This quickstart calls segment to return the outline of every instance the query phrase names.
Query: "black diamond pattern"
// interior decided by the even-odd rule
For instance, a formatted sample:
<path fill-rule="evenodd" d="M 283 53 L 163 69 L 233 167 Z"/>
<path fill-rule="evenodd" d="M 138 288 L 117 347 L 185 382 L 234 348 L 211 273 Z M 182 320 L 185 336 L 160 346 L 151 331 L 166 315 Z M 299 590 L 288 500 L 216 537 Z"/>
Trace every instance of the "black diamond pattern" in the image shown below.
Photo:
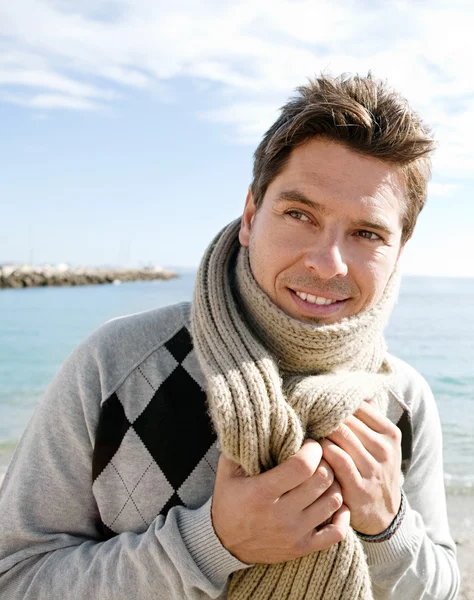
<path fill-rule="evenodd" d="M 402 463 L 401 465 L 403 474 L 406 475 L 408 471 L 411 462 L 413 450 L 413 435 L 411 415 L 409 414 L 407 410 L 404 410 L 402 415 L 397 424 L 397 426 L 400 430 L 402 434 L 401 448 L 402 458 Z"/>
<path fill-rule="evenodd" d="M 92 465 L 92 472 L 93 482 L 100 475 L 119 448 L 126 433 L 130 426 L 130 423 L 125 414 L 123 407 L 116 394 L 114 393 L 106 400 L 102 406 L 97 430 Z"/>
<path fill-rule="evenodd" d="M 146 408 L 133 424 L 134 429 L 175 490 L 181 486 L 214 442 L 216 437 L 207 414 L 206 395 L 182 366 L 178 365 L 168 378 L 163 382 Z"/>
<path fill-rule="evenodd" d="M 174 335 L 165 345 L 166 349 L 170 352 L 178 363 L 182 363 L 183 361 L 193 348 L 192 340 L 190 335 L 186 328 L 183 328 Z"/>
<path fill-rule="evenodd" d="M 178 494 L 174 493 L 162 509 L 161 508 L 160 514 L 166 517 L 167 514 L 169 510 L 175 506 L 180 506 L 184 504 L 178 495 Z"/>
<path fill-rule="evenodd" d="M 101 522 L 98 525 L 98 529 L 103 538 L 107 540 L 117 535 L 118 534 L 111 529 L 105 524 L 106 523 Z"/>
<path fill-rule="evenodd" d="M 129 428 L 133 428 L 172 487 L 169 498 L 161 509 L 157 506 L 159 514 L 166 515 L 172 507 L 185 504 L 178 494 L 179 487 L 185 482 L 216 440 L 216 436 L 207 413 L 206 395 L 193 378 L 181 364 L 193 349 L 192 338 L 184 326 L 164 346 L 179 364 L 157 389 L 141 414 L 132 424 L 128 420 L 118 395 L 114 394 L 102 405 L 96 437 L 93 459 L 93 479 L 100 487 L 102 479 L 96 480 L 103 471 L 107 481 L 108 465 L 118 451 Z M 117 534 L 110 526 L 117 515 L 107 515 L 108 527 L 103 521 L 96 526 L 105 540 Z M 141 469 L 144 465 L 137 464 L 137 469 Z M 153 390 L 147 388 L 151 396 Z"/>

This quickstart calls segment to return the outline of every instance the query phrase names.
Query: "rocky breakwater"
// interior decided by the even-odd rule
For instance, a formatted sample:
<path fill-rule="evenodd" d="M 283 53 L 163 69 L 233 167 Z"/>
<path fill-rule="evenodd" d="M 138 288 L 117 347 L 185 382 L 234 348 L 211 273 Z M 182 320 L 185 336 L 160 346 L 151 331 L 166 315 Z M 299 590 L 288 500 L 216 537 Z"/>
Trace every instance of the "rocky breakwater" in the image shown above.
<path fill-rule="evenodd" d="M 72 286 L 106 284 L 138 281 L 165 280 L 177 277 L 176 273 L 157 267 L 137 269 L 127 268 L 72 268 L 66 265 L 38 267 L 27 265 L 9 265 L 0 267 L 0 289 L 11 288 L 19 288 L 49 286 Z"/>

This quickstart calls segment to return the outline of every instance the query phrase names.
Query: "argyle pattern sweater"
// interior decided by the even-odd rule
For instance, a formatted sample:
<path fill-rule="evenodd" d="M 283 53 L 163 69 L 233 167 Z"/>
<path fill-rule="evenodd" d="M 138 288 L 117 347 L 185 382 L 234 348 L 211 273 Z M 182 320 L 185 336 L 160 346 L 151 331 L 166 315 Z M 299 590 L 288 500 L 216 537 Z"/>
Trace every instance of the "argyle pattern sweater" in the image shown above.
<path fill-rule="evenodd" d="M 215 477 L 219 453 L 217 449 L 216 437 L 207 413 L 206 396 L 202 386 L 202 376 L 198 371 L 189 326 L 183 325 L 172 337 L 140 364 L 102 405 L 93 456 L 93 492 L 103 509 L 101 525 L 105 536 L 109 537 L 125 531 L 141 531 L 147 528 L 158 514 L 165 516 L 173 506 L 199 506 L 207 500 Z M 402 472 L 408 469 L 412 451 L 412 424 L 408 410 L 395 403 L 391 411 L 398 416 L 397 423 L 402 432 Z M 152 486 L 156 491 L 152 498 L 143 495 L 142 490 Z"/>
<path fill-rule="evenodd" d="M 216 437 L 206 410 L 206 397 L 198 371 L 189 330 L 184 325 L 139 365 L 102 405 L 92 463 L 93 492 L 102 508 L 100 524 L 106 537 L 126 531 L 144 531 L 159 514 L 165 516 L 173 506 L 183 505 L 189 507 L 201 506 L 208 499 L 213 486 L 219 454 L 216 445 Z M 143 489 L 155 489 L 153 496 L 143 494 Z"/>
<path fill-rule="evenodd" d="M 210 509 L 219 453 L 215 434 L 207 412 L 203 376 L 193 350 L 189 319 L 190 305 L 185 303 L 108 322 L 85 342 L 67 360 L 43 398 L 15 454 L 0 495 L 0 597 L 57 600 L 64 597 L 83 599 L 192 599 L 225 598 L 227 580 L 233 571 L 247 567 L 223 548 L 213 530 Z M 455 549 L 447 524 L 442 472 L 440 428 L 436 408 L 426 382 L 406 364 L 392 358 L 395 374 L 388 415 L 402 430 L 403 486 L 409 504 L 401 526 L 389 541 L 364 544 L 376 599 L 454 598 L 458 583 Z"/>

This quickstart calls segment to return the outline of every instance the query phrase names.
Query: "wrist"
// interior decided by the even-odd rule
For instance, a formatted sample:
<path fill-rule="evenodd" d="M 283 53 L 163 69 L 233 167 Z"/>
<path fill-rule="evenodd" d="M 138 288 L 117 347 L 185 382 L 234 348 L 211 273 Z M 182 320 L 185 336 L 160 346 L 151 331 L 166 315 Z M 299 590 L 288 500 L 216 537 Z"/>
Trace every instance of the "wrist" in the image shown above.
<path fill-rule="evenodd" d="M 213 496 L 211 507 L 211 521 L 215 536 L 223 548 L 238 561 L 248 566 L 253 563 L 250 561 L 246 561 L 239 551 L 239 542 L 242 542 L 243 527 L 238 527 L 239 535 L 237 542 L 228 527 L 230 520 L 228 515 L 219 518 L 217 513 L 220 512 L 216 508 L 217 502 Z"/>
<path fill-rule="evenodd" d="M 389 539 L 393 536 L 400 526 L 403 520 L 406 510 L 406 498 L 402 488 L 400 490 L 400 504 L 399 509 L 395 517 L 387 528 L 377 534 L 372 535 L 356 531 L 354 532 L 363 540 L 369 542 L 381 542 L 385 541 Z"/>
<path fill-rule="evenodd" d="M 233 572 L 248 567 L 248 565 L 240 561 L 235 557 L 223 546 L 214 529 L 211 513 L 212 497 L 200 508 L 192 510 L 181 507 L 178 512 L 179 527 L 183 541 L 189 553 L 201 572 L 215 585 L 220 586 L 224 585 L 228 578 Z"/>

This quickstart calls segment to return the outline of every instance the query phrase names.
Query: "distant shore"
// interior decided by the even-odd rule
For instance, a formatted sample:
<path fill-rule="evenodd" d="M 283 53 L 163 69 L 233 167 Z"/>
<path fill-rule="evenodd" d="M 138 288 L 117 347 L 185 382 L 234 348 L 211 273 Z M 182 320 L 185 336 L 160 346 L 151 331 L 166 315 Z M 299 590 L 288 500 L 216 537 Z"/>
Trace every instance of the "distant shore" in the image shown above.
<path fill-rule="evenodd" d="M 159 267 L 152 267 L 139 269 L 127 268 L 72 268 L 66 265 L 39 267 L 26 265 L 0 267 L 0 289 L 54 286 L 78 286 L 83 285 L 116 284 L 124 282 L 160 280 L 168 280 L 179 276 L 175 273 Z"/>

